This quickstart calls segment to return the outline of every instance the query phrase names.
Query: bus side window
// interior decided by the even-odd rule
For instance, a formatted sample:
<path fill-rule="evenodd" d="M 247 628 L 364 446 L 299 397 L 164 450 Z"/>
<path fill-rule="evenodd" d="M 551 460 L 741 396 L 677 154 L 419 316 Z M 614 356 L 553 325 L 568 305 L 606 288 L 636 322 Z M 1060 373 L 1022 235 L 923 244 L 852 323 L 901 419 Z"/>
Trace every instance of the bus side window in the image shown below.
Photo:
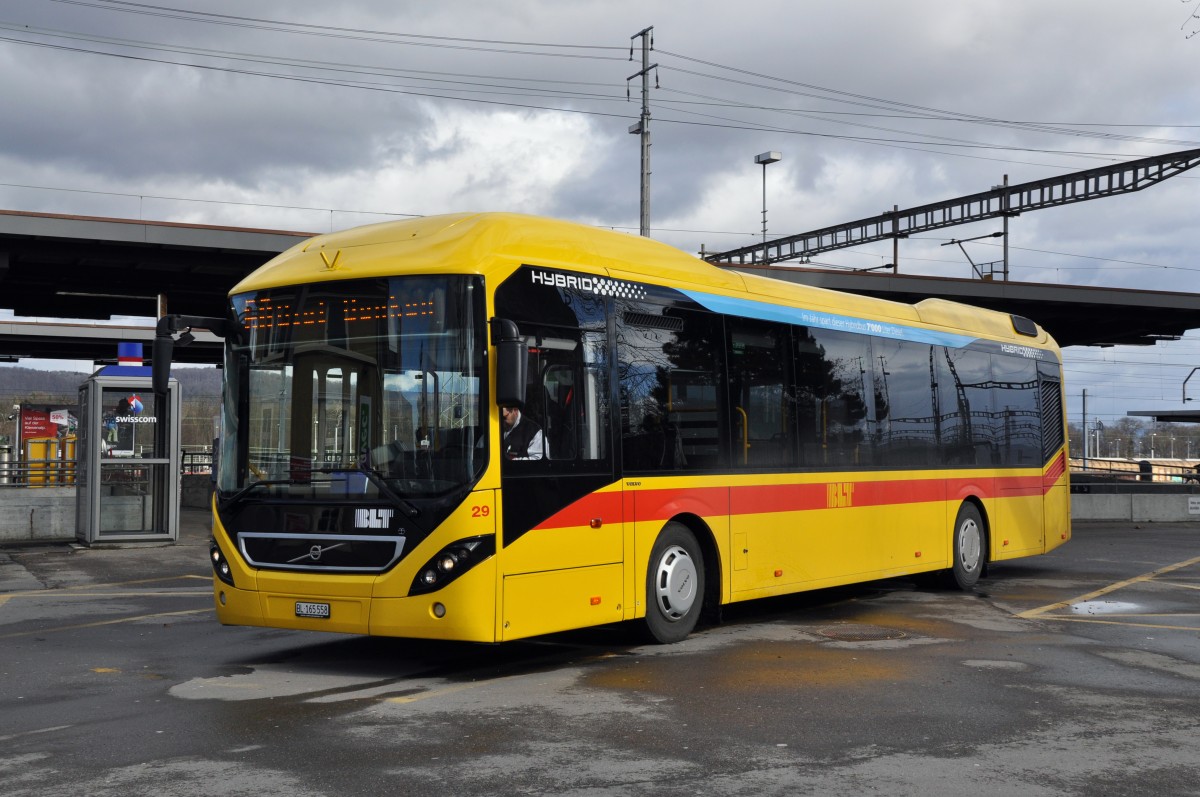
<path fill-rule="evenodd" d="M 547 368 L 542 378 L 542 386 L 545 396 L 545 416 L 543 428 L 546 434 L 549 457 L 556 460 L 575 459 L 578 453 L 578 422 L 576 398 L 576 370 L 568 365 L 552 365 Z"/>
<path fill-rule="evenodd" d="M 522 327 L 522 333 L 529 342 L 530 362 L 524 417 L 528 417 L 542 428 L 547 463 L 542 464 L 552 470 L 567 471 L 608 460 L 609 453 L 607 334 L 550 328 Z"/>
<path fill-rule="evenodd" d="M 876 443 L 877 464 L 889 466 L 922 468 L 936 466 L 944 461 L 939 446 L 944 434 L 946 407 L 941 406 L 934 381 L 938 366 L 937 349 L 925 343 L 885 338 L 873 338 L 872 345 L 876 399 L 875 403 L 879 433 Z"/>
<path fill-rule="evenodd" d="M 618 300 L 616 316 L 623 466 L 629 472 L 703 470 L 727 466 L 727 448 L 722 438 L 729 433 L 723 414 L 722 375 L 724 336 L 720 317 L 713 314 L 630 300 Z"/>
<path fill-rule="evenodd" d="M 795 434 L 794 401 L 787 386 L 789 331 L 786 325 L 732 318 L 727 321 L 729 331 L 729 380 L 730 428 L 732 435 L 732 462 L 735 467 L 778 468 L 795 465 Z"/>
<path fill-rule="evenodd" d="M 880 435 L 880 423 L 875 419 L 886 417 L 887 396 L 873 377 L 871 341 L 868 337 L 817 328 L 793 327 L 792 345 L 796 377 L 794 384 L 801 467 L 853 467 L 873 464 L 876 440 Z"/>
<path fill-rule="evenodd" d="M 1000 450 L 994 412 L 990 354 L 969 348 L 953 349 L 938 346 L 935 350 L 939 427 L 940 460 L 950 466 L 984 466 L 996 464 Z"/>
<path fill-rule="evenodd" d="M 997 430 L 1002 433 L 1003 464 L 1027 467 L 1041 464 L 1041 414 L 1037 364 L 1035 360 L 1013 355 L 993 354 L 991 359 L 995 413 L 998 417 Z"/>
<path fill-rule="evenodd" d="M 554 460 L 598 461 L 607 459 L 609 446 L 607 335 L 602 332 L 582 332 L 577 344 L 568 351 L 562 351 L 542 370 L 541 387 L 544 404 L 544 421 L 550 458 Z"/>

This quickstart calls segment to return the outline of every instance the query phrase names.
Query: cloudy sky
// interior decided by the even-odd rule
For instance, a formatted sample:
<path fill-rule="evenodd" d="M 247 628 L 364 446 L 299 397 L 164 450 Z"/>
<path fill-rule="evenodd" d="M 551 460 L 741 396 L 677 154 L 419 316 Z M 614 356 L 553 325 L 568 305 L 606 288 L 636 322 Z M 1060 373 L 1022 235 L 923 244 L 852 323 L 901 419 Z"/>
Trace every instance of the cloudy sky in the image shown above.
<path fill-rule="evenodd" d="M 769 233 L 780 236 L 988 189 L 1005 178 L 1016 183 L 1200 146 L 1200 96 L 1194 88 L 1200 56 L 1200 0 L 861 0 L 851 3 L 781 0 L 666 2 L 659 0 L 467 0 L 211 1 L 7 0 L 0 6 L 0 208 L 320 231 L 404 216 L 467 210 L 505 210 L 548 215 L 637 233 L 639 217 L 639 139 L 627 132 L 640 111 L 641 39 L 634 34 L 653 26 L 651 235 L 688 251 L 733 249 L 761 238 L 763 174 L 754 154 L 774 149 L 784 155 L 766 174 Z M 1139 193 L 1023 215 L 1009 225 L 1013 280 L 1195 291 L 1198 170 Z M 1089 389 L 1089 413 L 1111 422 L 1129 409 L 1182 408 L 1181 382 L 1200 361 L 1199 331 L 1178 342 L 1149 347 L 1067 351 L 1071 414 L 1078 419 L 1080 391 Z M 972 273 L 961 251 L 943 243 L 997 231 L 995 222 L 924 234 L 901 244 L 902 272 L 967 277 Z M 820 256 L 821 264 L 862 269 L 891 261 L 890 242 Z M 1000 258 L 999 240 L 966 244 L 977 263 Z"/>

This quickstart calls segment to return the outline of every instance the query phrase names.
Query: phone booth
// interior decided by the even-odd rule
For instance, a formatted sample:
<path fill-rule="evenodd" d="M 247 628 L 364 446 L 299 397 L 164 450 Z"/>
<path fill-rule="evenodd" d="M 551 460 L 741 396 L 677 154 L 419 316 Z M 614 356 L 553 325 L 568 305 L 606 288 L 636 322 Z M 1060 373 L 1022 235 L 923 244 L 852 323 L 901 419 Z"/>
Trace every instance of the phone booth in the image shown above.
<path fill-rule="evenodd" d="M 79 409 L 76 537 L 85 544 L 140 541 L 177 541 L 180 482 L 180 400 L 178 380 L 170 379 L 165 408 L 157 407 L 148 366 L 109 366 L 100 370 L 80 387 Z"/>

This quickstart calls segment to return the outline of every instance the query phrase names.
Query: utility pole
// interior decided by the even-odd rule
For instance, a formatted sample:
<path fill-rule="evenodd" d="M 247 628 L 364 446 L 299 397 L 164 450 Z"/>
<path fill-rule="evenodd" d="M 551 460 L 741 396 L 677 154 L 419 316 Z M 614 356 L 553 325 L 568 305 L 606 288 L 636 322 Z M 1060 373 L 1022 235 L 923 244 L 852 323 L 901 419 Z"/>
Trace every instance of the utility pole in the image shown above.
<path fill-rule="evenodd" d="M 648 100 L 649 92 L 649 74 L 652 69 L 656 69 L 658 65 L 649 63 L 649 54 L 653 47 L 652 25 L 631 36 L 630 61 L 633 61 L 633 40 L 640 37 L 642 41 L 642 69 L 627 78 L 627 97 L 628 95 L 628 82 L 640 76 L 642 87 L 642 106 L 639 122 L 629 127 L 629 134 L 640 134 L 641 154 L 640 203 L 640 236 L 649 237 L 650 201 L 650 131 L 649 127 L 650 113 Z"/>
<path fill-rule="evenodd" d="M 1087 389 L 1082 389 L 1082 399 L 1083 443 L 1082 469 L 1085 473 L 1088 467 L 1087 422 Z"/>
<path fill-rule="evenodd" d="M 898 274 L 899 250 L 898 242 L 900 238 L 899 227 L 899 218 L 898 205 L 894 204 L 893 211 L 892 224 L 893 234 L 892 238 L 893 242 L 893 257 L 892 268 L 893 274 Z"/>
<path fill-rule="evenodd" d="M 1011 215 L 1010 206 L 1010 196 L 1007 190 L 1009 183 L 1009 176 L 1005 173 L 1002 186 L 1004 191 L 1002 199 L 1002 206 L 1004 213 L 1002 217 L 1003 221 L 1003 279 L 1006 283 L 1009 279 L 1009 219 Z"/>
<path fill-rule="evenodd" d="M 755 163 L 761 164 L 763 168 L 762 189 L 763 206 L 762 211 L 762 236 L 764 247 L 764 261 L 767 254 L 766 246 L 767 242 L 767 217 L 766 194 L 766 166 L 772 163 L 779 162 L 782 158 L 782 153 L 774 151 L 770 151 L 759 154 L 755 158 Z"/>

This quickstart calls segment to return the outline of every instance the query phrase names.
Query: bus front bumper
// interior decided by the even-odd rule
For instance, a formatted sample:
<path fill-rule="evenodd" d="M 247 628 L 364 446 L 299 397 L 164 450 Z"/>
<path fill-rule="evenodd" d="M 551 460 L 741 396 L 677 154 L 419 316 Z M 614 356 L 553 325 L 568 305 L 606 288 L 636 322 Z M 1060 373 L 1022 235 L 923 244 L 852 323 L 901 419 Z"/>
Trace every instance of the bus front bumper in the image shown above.
<path fill-rule="evenodd" d="M 260 573 L 257 591 L 240 589 L 214 578 L 214 604 L 218 619 L 223 625 L 240 625 L 355 634 L 465 641 L 492 642 L 496 640 L 495 560 L 484 562 L 441 590 L 418 596 L 390 597 L 372 596 L 371 583 L 358 581 L 359 589 L 347 589 L 349 582 L 338 583 L 339 588 L 314 591 L 311 584 L 305 590 L 288 588 L 285 584 L 268 585 Z"/>

